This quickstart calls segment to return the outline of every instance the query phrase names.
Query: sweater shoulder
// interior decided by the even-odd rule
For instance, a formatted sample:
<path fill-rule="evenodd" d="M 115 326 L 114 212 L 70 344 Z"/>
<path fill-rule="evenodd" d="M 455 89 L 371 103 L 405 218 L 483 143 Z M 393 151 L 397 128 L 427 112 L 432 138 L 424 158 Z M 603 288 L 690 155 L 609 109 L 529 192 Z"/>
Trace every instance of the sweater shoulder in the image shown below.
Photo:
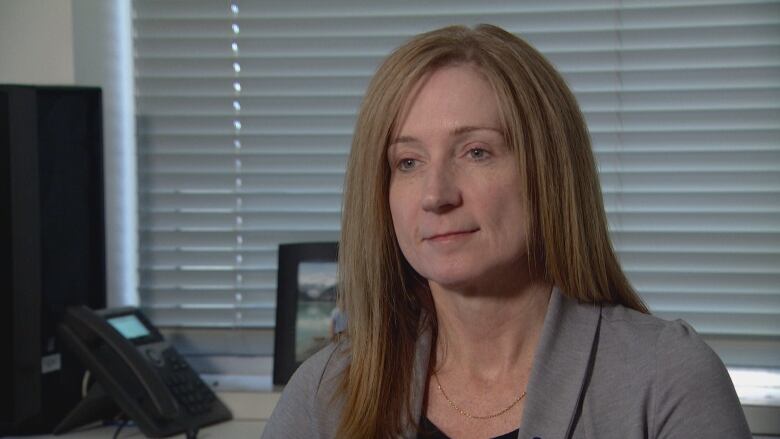
<path fill-rule="evenodd" d="M 718 356 L 690 324 L 682 320 L 666 320 L 621 306 L 603 306 L 599 340 L 600 364 L 606 374 L 598 380 L 611 395 L 604 394 L 603 398 L 618 398 L 622 407 L 635 401 L 645 414 L 633 418 L 634 424 L 645 424 L 650 437 L 678 438 L 687 437 L 750 437 L 742 409 L 726 368 Z M 728 436 L 718 436 L 724 432 L 729 432 Z"/>
<path fill-rule="evenodd" d="M 332 343 L 305 360 L 294 373 L 288 382 L 264 430 L 263 438 L 306 438 L 333 437 L 340 417 L 335 415 L 342 403 L 339 392 L 341 377 L 348 363 L 348 352 L 345 341 Z"/>

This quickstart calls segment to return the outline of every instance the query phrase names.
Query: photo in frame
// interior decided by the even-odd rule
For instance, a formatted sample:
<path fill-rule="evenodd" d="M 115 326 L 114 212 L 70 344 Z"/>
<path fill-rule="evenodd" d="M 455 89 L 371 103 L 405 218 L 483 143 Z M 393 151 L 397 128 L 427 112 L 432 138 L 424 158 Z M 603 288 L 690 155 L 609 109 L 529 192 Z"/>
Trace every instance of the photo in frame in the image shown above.
<path fill-rule="evenodd" d="M 278 254 L 276 328 L 275 335 L 273 385 L 284 385 L 303 361 L 330 343 L 334 334 L 346 329 L 346 318 L 337 306 L 337 266 L 338 244 L 334 242 L 280 244 Z"/>

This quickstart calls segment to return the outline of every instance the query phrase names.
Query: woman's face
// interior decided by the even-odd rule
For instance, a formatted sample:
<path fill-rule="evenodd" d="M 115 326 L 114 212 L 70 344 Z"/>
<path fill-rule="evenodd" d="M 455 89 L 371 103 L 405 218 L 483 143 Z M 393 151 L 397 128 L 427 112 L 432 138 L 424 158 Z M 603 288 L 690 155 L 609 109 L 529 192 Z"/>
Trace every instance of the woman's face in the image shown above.
<path fill-rule="evenodd" d="M 395 232 L 402 252 L 413 268 L 430 282 L 449 289 L 471 289 L 515 275 L 527 252 L 527 213 L 523 202 L 521 178 L 514 155 L 504 140 L 496 97 L 491 87 L 473 65 L 457 65 L 438 69 L 423 78 L 411 95 L 397 133 L 388 149 L 388 158 L 391 169 L 389 201 Z"/>

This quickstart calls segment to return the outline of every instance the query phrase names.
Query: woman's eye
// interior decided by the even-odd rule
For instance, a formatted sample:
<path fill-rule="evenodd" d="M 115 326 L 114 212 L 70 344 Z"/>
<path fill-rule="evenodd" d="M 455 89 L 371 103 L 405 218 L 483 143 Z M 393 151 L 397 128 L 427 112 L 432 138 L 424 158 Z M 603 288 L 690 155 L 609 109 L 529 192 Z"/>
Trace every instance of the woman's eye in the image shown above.
<path fill-rule="evenodd" d="M 481 148 L 473 148 L 468 151 L 468 153 L 469 157 L 475 160 L 483 160 L 487 158 L 488 154 L 488 153 L 485 149 Z"/>
<path fill-rule="evenodd" d="M 409 158 L 405 158 L 407 159 L 401 159 L 398 164 L 398 169 L 402 171 L 407 171 L 413 169 L 417 164 L 417 160 Z"/>

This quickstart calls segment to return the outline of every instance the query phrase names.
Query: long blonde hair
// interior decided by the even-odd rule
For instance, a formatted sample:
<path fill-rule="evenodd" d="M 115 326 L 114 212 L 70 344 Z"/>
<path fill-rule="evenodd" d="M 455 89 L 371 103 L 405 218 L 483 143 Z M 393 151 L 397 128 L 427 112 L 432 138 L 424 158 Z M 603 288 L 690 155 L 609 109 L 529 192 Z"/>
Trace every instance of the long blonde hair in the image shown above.
<path fill-rule="evenodd" d="M 524 41 L 493 25 L 480 25 L 473 29 L 456 25 L 421 34 L 399 47 L 383 62 L 370 83 L 359 112 L 346 173 L 339 257 L 340 302 L 350 321 L 346 335 L 351 361 L 340 382 L 344 404 L 338 438 L 396 437 L 408 423 L 416 424 L 410 406 L 412 373 L 416 341 L 422 329 L 435 323 L 435 314 L 427 284 L 407 263 L 396 242 L 388 201 L 389 175 L 386 151 L 404 105 L 412 89 L 424 75 L 447 64 L 472 63 L 483 73 L 496 92 L 508 143 L 513 148 L 524 179 L 529 211 L 529 256 L 533 267 L 565 294 L 584 302 L 619 304 L 644 312 L 648 311 L 626 279 L 610 243 L 599 183 L 587 129 L 574 97 L 559 74 L 543 56 Z M 421 324 L 421 316 L 434 316 Z"/>

